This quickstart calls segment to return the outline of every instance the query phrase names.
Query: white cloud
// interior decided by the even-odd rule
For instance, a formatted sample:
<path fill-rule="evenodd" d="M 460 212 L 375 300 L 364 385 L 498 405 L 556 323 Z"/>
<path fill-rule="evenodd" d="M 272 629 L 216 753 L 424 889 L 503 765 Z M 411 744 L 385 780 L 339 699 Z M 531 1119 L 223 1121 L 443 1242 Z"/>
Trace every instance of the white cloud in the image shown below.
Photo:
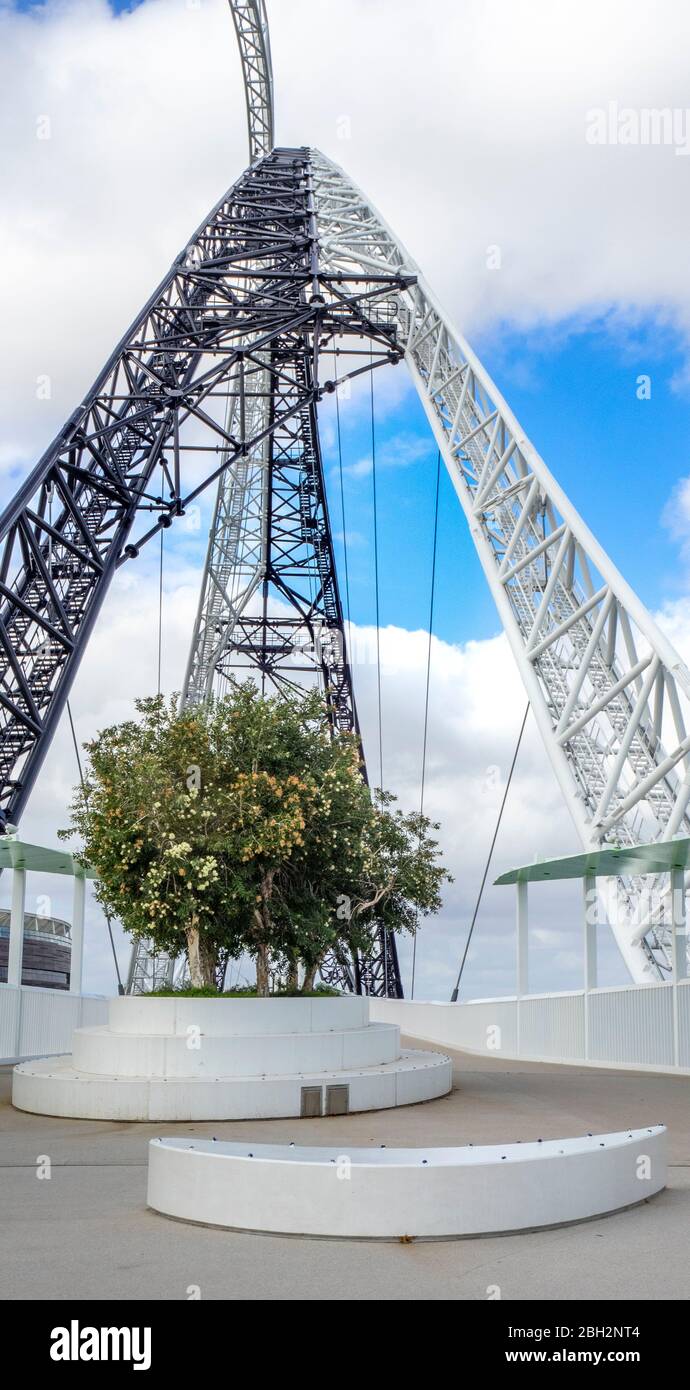
<path fill-rule="evenodd" d="M 459 647 L 433 638 L 425 810 L 441 823 L 440 841 L 455 883 L 447 888 L 442 915 L 423 923 L 418 950 L 416 994 L 447 996 L 454 981 L 524 708 L 524 695 L 504 637 Z M 132 715 L 134 698 L 156 689 L 158 604 L 157 576 L 141 559 L 118 573 L 74 686 L 71 705 L 80 744 L 107 725 Z M 390 627 L 381 631 L 384 781 L 408 810 L 419 806 L 424 695 L 428 634 Z M 537 734 L 528 726 L 489 882 L 504 868 L 532 860 L 537 851 L 548 856 L 578 848 Z M 465 992 L 474 996 L 511 992 L 514 980 L 513 891 L 488 887 L 468 961 Z M 547 937 L 534 940 L 535 981 L 556 988 L 578 983 L 579 916 L 576 904 L 549 888 L 534 903 L 534 928 L 547 931 Z M 23 836 L 36 843 L 56 844 L 56 828 L 66 825 L 66 807 L 78 772 L 67 719 L 63 719 L 21 826 Z M 197 598 L 195 573 L 166 567 L 163 636 L 163 688 L 180 689 Z M 372 780 L 378 782 L 375 629 L 353 629 L 351 644 L 355 684 Z M 88 917 L 86 987 L 108 991 L 115 985 L 106 927 L 95 906 Z M 54 911 L 69 916 L 68 882 L 31 876 L 29 906 L 36 893 L 52 894 Z M 406 988 L 411 980 L 410 941 L 400 947 Z M 129 948 L 119 929 L 116 933 L 122 972 L 126 973 Z M 611 941 L 604 952 L 616 979 L 623 976 Z M 7 898 L 9 881 L 0 878 L 0 897 Z M 555 943 L 548 944 L 548 931 L 558 924 Z"/>
<path fill-rule="evenodd" d="M 270 7 L 276 65 L 279 126 L 293 140 L 308 137 L 332 154 L 365 189 L 404 240 L 460 324 L 470 332 L 505 317 L 527 323 L 590 315 L 615 304 L 622 316 L 661 309 L 686 330 L 689 324 L 690 274 L 683 240 L 690 199 L 686 162 L 669 147 L 592 146 L 586 142 L 587 112 L 617 99 L 620 105 L 686 108 L 690 13 L 681 0 L 666 0 L 652 10 L 641 0 L 562 0 L 554 7 L 537 0 L 435 0 L 430 23 L 413 0 L 341 1 L 293 0 Z M 337 41 L 337 63 L 324 56 L 311 68 L 309 84 L 293 81 L 302 51 L 333 55 Z M 501 248 L 501 270 L 487 269 L 487 247 Z M 348 114 L 352 138 L 338 141 L 338 117 Z"/>
<path fill-rule="evenodd" d="M 564 0 L 550 11 L 538 0 L 434 0 L 434 23 L 422 22 L 416 0 L 269 0 L 276 76 L 278 139 L 319 145 L 346 166 L 405 240 L 461 327 L 470 334 L 507 318 L 524 323 L 584 318 L 614 309 L 620 324 L 654 311 L 685 332 L 690 324 L 690 270 L 684 242 L 690 203 L 687 163 L 667 147 L 594 147 L 585 140 L 587 111 L 615 99 L 628 104 L 686 107 L 690 10 L 679 0 L 667 0 L 651 12 L 644 0 Z M 180 0 L 150 0 L 115 18 L 104 0 L 49 0 L 28 14 L 0 4 L 0 75 L 5 115 L 0 136 L 4 176 L 0 278 L 4 317 L 2 380 L 6 423 L 20 463 L 47 443 L 202 217 L 246 163 L 245 117 L 238 56 L 226 0 L 204 0 L 197 9 Z M 53 395 L 36 405 L 37 377 L 49 376 Z M 486 247 L 501 247 L 502 269 L 486 269 Z M 338 139 L 346 114 L 352 138 Z"/>
<path fill-rule="evenodd" d="M 414 0 L 269 0 L 276 74 L 279 139 L 318 145 L 347 168 L 402 236 L 462 329 L 470 335 L 506 319 L 521 323 L 603 320 L 618 334 L 650 312 L 685 335 L 690 327 L 690 274 L 685 241 L 690 204 L 686 162 L 667 148 L 594 148 L 585 141 L 587 111 L 615 99 L 630 105 L 686 106 L 690 10 L 679 0 L 662 0 L 653 10 L 640 0 L 564 0 L 551 8 L 536 0 L 435 0 L 431 23 Z M 194 228 L 246 164 L 245 115 L 234 33 L 226 1 L 151 0 L 115 19 L 104 0 L 53 0 L 27 15 L 0 1 L 0 76 L 5 114 L 0 135 L 4 180 L 0 290 L 3 304 L 2 383 L 6 439 L 0 463 L 8 487 L 60 426 Z M 419 944 L 418 993 L 450 992 L 525 701 L 503 638 L 459 648 L 434 640 L 427 807 L 443 823 L 443 844 L 456 879 L 441 919 L 425 926 Z M 75 685 L 73 703 L 80 739 L 131 711 L 133 697 L 155 687 L 156 583 L 148 560 L 118 578 Z M 418 798 L 426 634 L 384 630 L 384 777 L 411 807 Z M 529 727 L 494 868 L 576 846 L 540 745 Z M 468 966 L 468 992 L 490 994 L 513 987 L 512 895 L 498 888 L 488 892 Z M 562 936 L 577 943 L 577 909 L 545 890 L 535 946 L 535 978 L 543 983 L 577 983 L 576 960 Z M 53 843 L 76 768 L 64 720 L 22 829 L 36 840 Z M 192 546 L 188 567 L 166 577 L 164 685 L 179 688 L 196 601 Z M 112 988 L 105 931 L 93 918 L 89 937 L 88 978 L 92 987 Z M 375 672 L 369 661 L 355 670 L 368 747 L 375 748 Z M 377 403 L 395 410 L 406 385 L 402 371 L 383 374 Z M 679 645 L 688 645 L 684 607 L 667 608 L 662 619 Z M 501 247 L 501 271 L 487 269 L 487 246 Z M 37 378 L 49 378 L 48 398 L 37 399 Z M 364 388 L 353 390 L 354 409 L 366 409 Z M 338 139 L 342 115 L 348 116 L 351 139 Z"/>
<path fill-rule="evenodd" d="M 685 548 L 690 542 L 690 477 L 684 477 L 679 480 L 675 486 L 662 514 L 662 522 L 675 540 L 681 541 Z"/>
<path fill-rule="evenodd" d="M 434 452 L 434 443 L 430 434 L 423 438 L 418 435 L 400 432 L 386 439 L 376 450 L 377 467 L 402 469 L 410 467 L 424 459 L 428 459 Z M 373 467 L 371 454 L 345 466 L 343 472 L 356 479 L 370 475 Z"/>
<path fill-rule="evenodd" d="M 669 600 L 655 616 L 659 625 L 667 635 L 687 665 L 690 664 L 690 604 L 687 594 L 677 599 Z"/>

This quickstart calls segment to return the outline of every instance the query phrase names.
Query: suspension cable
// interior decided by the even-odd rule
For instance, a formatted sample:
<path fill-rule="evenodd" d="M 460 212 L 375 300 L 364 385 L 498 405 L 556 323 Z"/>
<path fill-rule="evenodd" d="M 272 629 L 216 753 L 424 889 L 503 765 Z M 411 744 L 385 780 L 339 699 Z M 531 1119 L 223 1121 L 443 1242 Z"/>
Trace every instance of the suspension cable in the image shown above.
<path fill-rule="evenodd" d="M 460 984 L 485 885 L 504 810 L 514 771 L 530 707 L 528 700 L 523 718 L 496 824 L 471 922 L 455 987 L 451 996 L 451 1003 L 457 1002 Z"/>
<path fill-rule="evenodd" d="M 373 501 L 375 582 L 377 682 L 379 767 L 380 787 L 382 794 L 384 785 L 383 759 L 381 668 L 380 641 L 380 603 L 377 496 L 376 457 L 376 443 L 374 397 L 373 351 L 370 347 L 370 403 Z M 384 996 L 388 997 L 389 980 L 388 963 L 388 928 L 383 924 L 383 960 Z"/>
<path fill-rule="evenodd" d="M 374 402 L 373 355 L 370 349 L 370 396 L 373 508 L 374 540 L 375 586 L 376 641 L 377 675 L 378 729 L 380 787 L 383 792 L 383 749 L 382 726 L 381 666 L 380 645 L 380 602 L 378 536 L 377 485 L 376 468 L 376 444 Z"/>
<path fill-rule="evenodd" d="M 424 812 L 424 804 L 427 754 L 431 656 L 434 610 L 437 552 L 441 463 L 441 454 L 439 449 L 437 457 L 432 558 L 427 658 L 421 775 L 420 808 L 420 822 Z M 411 998 L 414 998 L 417 947 L 417 933 L 419 917 L 419 912 L 417 909 L 413 945 L 411 991 Z M 418 847 L 421 847 L 422 829 L 421 822 Z"/>
<path fill-rule="evenodd" d="M 161 697 L 162 653 L 162 632 L 163 610 L 163 573 L 164 551 L 164 530 L 161 526 L 160 537 L 159 583 L 158 604 L 158 639 L 157 662 L 157 696 Z"/>
<path fill-rule="evenodd" d="M 73 744 L 78 768 L 78 772 L 82 791 L 85 797 L 87 796 L 80 753 L 76 735 L 74 723 L 69 698 L 66 703 L 66 707 L 70 726 Z"/>

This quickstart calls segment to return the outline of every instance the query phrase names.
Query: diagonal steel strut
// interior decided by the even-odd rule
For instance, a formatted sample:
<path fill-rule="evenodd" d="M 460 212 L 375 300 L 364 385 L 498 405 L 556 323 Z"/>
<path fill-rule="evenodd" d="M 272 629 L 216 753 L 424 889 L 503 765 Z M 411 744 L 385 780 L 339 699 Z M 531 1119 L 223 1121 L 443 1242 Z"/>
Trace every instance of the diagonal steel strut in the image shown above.
<path fill-rule="evenodd" d="M 291 438 L 303 440 L 305 419 L 311 422 L 310 464 L 302 467 L 300 503 L 319 571 L 324 621 L 334 632 L 342 627 L 316 440 L 315 407 L 323 389 L 318 378 L 323 348 L 353 334 L 371 341 L 377 362 L 400 356 L 390 294 L 405 283 L 398 275 L 344 277 L 321 272 L 314 220 L 309 151 L 280 149 L 253 165 L 213 209 L 115 351 L 92 388 L 0 518 L 0 650 L 5 660 L 0 675 L 0 806 L 7 817 L 18 820 L 37 775 L 115 570 L 184 512 L 210 482 L 229 471 L 239 482 L 251 459 L 283 448 L 285 473 Z M 332 657 L 322 657 L 336 722 L 357 727 L 344 645 L 334 644 Z M 317 613 L 302 613 L 307 631 L 315 632 Z M 319 494 L 320 506 L 312 517 L 307 507 Z M 270 419 L 259 405 L 270 400 Z"/>
<path fill-rule="evenodd" d="M 398 295 L 397 322 L 407 364 L 445 462 L 527 692 L 550 762 L 584 848 L 606 844 L 633 845 L 690 833 L 690 733 L 688 727 L 690 674 L 678 653 L 608 557 L 540 457 L 475 354 L 447 318 L 412 259 L 366 197 L 333 162 L 314 151 L 315 190 L 322 260 L 333 272 L 410 273 L 415 283 Z M 644 879 L 625 878 L 610 887 L 603 907 L 631 976 L 640 984 L 667 977 L 671 961 L 668 876 L 660 876 L 649 891 Z"/>

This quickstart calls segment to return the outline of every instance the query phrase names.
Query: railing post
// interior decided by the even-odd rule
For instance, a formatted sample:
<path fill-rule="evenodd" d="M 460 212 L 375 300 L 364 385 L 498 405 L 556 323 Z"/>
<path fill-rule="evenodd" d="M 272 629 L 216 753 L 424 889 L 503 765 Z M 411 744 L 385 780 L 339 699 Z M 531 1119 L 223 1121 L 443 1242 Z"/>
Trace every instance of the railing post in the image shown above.
<path fill-rule="evenodd" d="M 26 892 L 26 870 L 14 868 L 12 872 L 12 892 L 9 935 L 7 984 L 14 986 L 21 987 L 24 937 L 24 927 Z"/>
<path fill-rule="evenodd" d="M 70 993 L 81 994 L 82 990 L 85 907 L 85 895 L 86 881 L 84 876 L 80 874 L 75 874 L 73 880 L 73 902 L 71 940 L 70 979 Z"/>
<path fill-rule="evenodd" d="M 681 867 L 674 867 L 671 871 L 671 910 L 672 932 L 672 989 L 674 1066 L 680 1066 L 680 1028 L 678 986 L 680 980 L 687 977 L 687 946 L 685 884 L 685 870 Z"/>
<path fill-rule="evenodd" d="M 516 917 L 516 941 L 517 951 L 516 990 L 517 1002 L 516 1007 L 517 1055 L 521 1056 L 521 1000 L 529 991 L 528 913 L 528 886 L 527 882 L 518 881 L 517 886 Z"/>
<path fill-rule="evenodd" d="M 596 878 L 592 875 L 585 875 L 583 879 L 583 940 L 584 962 L 584 1048 L 585 1060 L 589 1060 L 590 1052 L 590 990 L 596 989 L 598 981 L 597 934 L 597 922 L 596 909 L 597 905 L 596 886 Z"/>

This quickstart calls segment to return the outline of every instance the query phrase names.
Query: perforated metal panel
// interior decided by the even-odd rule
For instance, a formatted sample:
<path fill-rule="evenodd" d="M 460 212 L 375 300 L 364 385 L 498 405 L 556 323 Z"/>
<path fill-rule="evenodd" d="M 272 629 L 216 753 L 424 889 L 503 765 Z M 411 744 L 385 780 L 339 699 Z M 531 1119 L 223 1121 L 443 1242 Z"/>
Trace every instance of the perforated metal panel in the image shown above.
<path fill-rule="evenodd" d="M 312 1087 L 306 1086 L 301 1088 L 301 1109 L 300 1113 L 302 1118 L 307 1118 L 320 1117 L 322 1114 L 322 1091 L 321 1087 Z"/>
<path fill-rule="evenodd" d="M 349 1113 L 349 1085 L 332 1085 L 326 1087 L 326 1115 L 339 1115 Z"/>

